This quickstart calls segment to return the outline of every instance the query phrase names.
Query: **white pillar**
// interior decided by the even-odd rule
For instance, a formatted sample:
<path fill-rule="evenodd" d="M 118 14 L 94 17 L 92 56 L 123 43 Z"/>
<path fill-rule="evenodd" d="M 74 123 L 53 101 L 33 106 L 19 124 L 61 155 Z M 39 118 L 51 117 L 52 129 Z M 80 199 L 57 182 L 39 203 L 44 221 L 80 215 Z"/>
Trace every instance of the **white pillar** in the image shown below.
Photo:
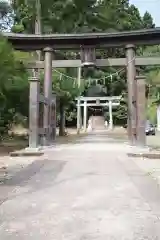
<path fill-rule="evenodd" d="M 84 109 L 83 120 L 83 124 L 84 132 L 86 132 L 87 128 L 87 103 L 88 102 L 84 101 Z"/>
<path fill-rule="evenodd" d="M 160 131 L 160 105 L 158 105 L 157 108 L 157 130 Z"/>
<path fill-rule="evenodd" d="M 80 105 L 81 101 L 79 98 L 77 101 L 77 134 L 81 133 L 80 132 L 81 126 L 81 106 Z"/>
<path fill-rule="evenodd" d="M 112 131 L 113 127 L 113 122 L 112 109 L 112 102 L 110 99 L 109 104 L 109 129 L 111 129 Z"/>
<path fill-rule="evenodd" d="M 79 132 L 82 126 L 82 121 L 81 110 L 81 106 L 77 106 L 77 129 L 79 125 Z M 78 67 L 77 78 L 77 83 L 79 90 L 81 86 L 81 71 L 82 73 L 81 67 Z M 78 134 L 78 131 L 77 132 Z"/>
<path fill-rule="evenodd" d="M 81 85 L 81 67 L 79 67 L 78 69 L 77 78 L 77 82 L 79 88 Z"/>

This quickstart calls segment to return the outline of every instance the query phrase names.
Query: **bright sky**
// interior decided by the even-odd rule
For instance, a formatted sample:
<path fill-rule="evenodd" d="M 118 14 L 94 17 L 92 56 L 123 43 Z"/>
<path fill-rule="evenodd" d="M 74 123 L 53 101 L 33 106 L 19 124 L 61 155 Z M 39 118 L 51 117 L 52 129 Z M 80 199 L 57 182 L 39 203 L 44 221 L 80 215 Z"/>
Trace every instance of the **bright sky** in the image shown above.
<path fill-rule="evenodd" d="M 142 15 L 143 15 L 145 11 L 148 11 L 152 16 L 157 27 L 160 27 L 160 0 L 130 0 L 130 3 L 134 4 L 139 10 Z"/>

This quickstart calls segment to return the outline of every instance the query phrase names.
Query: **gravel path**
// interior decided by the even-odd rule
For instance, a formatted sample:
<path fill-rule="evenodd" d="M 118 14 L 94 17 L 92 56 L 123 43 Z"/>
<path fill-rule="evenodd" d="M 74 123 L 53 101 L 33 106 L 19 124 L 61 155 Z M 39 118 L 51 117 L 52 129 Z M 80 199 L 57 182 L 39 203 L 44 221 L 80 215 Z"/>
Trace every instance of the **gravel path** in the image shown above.
<path fill-rule="evenodd" d="M 91 134 L 78 140 L 73 144 L 63 144 L 52 149 L 48 149 L 46 154 L 23 169 L 14 177 L 1 186 L 0 225 L 0 239 L 5 240 L 45 240 L 106 240 L 140 240 L 144 239 L 153 240 L 160 240 L 160 192 L 158 184 L 144 169 L 142 166 L 138 166 L 134 159 L 127 158 L 126 153 L 129 150 L 127 144 L 107 138 L 105 134 L 100 133 L 98 134 Z"/>

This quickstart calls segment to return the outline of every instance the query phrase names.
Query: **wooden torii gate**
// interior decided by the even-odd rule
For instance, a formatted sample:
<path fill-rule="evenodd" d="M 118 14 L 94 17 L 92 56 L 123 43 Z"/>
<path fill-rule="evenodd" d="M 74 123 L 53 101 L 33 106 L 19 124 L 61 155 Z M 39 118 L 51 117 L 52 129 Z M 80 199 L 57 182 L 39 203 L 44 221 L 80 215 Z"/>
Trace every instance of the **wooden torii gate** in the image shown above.
<path fill-rule="evenodd" d="M 44 142 L 45 145 L 50 145 L 53 139 L 53 135 L 50 130 L 54 128 L 53 132 L 55 132 L 56 125 L 49 120 L 50 116 L 52 97 L 51 91 L 52 87 L 52 68 L 61 67 L 76 67 L 78 68 L 82 66 L 82 59 L 72 60 L 53 60 L 54 51 L 66 49 L 70 50 L 86 48 L 95 49 L 103 49 L 117 47 L 125 48 L 126 57 L 117 59 L 95 59 L 95 65 L 99 67 L 102 66 L 115 66 L 119 67 L 122 66 L 126 68 L 128 92 L 128 134 L 131 145 L 138 144 L 145 145 L 145 76 L 138 76 L 136 70 L 136 66 L 160 65 L 160 58 L 156 57 L 152 57 L 148 58 L 144 57 L 135 57 L 135 46 L 144 45 L 153 45 L 160 44 L 160 28 L 155 28 L 153 29 L 145 29 L 136 31 L 132 31 L 111 33 L 97 33 L 75 34 L 56 34 L 44 35 L 24 34 L 4 33 L 4 35 L 13 46 L 15 49 L 25 51 L 35 51 L 39 50 L 45 52 L 44 57 L 44 61 L 37 61 L 28 63 L 28 69 L 44 69 L 44 85 L 43 102 L 44 106 L 43 121 Z M 30 82 L 30 136 L 29 147 L 34 148 L 38 147 L 39 141 L 35 140 L 40 137 L 38 131 L 39 112 L 37 106 L 39 104 L 40 94 L 38 86 L 38 80 L 33 77 Z"/>

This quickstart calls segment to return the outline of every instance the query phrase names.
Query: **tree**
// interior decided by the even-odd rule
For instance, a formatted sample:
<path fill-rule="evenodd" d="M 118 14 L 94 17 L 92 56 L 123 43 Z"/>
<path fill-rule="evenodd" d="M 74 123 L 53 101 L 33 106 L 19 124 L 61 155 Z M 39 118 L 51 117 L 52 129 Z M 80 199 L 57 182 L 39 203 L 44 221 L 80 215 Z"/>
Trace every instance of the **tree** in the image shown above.
<path fill-rule="evenodd" d="M 58 71 L 54 72 L 53 75 L 53 88 L 56 93 L 58 102 L 59 116 L 59 135 L 62 136 L 65 134 L 65 112 L 70 105 L 74 104 L 74 99 L 79 95 L 81 90 L 80 89 L 77 84 L 76 77 L 71 77 L 69 69 L 68 68 L 65 72 L 65 69 L 60 69 L 61 73 Z"/>
<path fill-rule="evenodd" d="M 143 21 L 143 27 L 149 29 L 150 28 L 154 28 L 155 26 L 154 22 L 153 24 L 153 19 L 151 15 L 148 11 L 146 11 L 142 19 Z"/>
<path fill-rule="evenodd" d="M 154 27 L 153 20 L 150 14 L 147 11 L 142 18 L 138 9 L 134 5 L 130 5 L 128 0 L 119 1 L 115 0 L 110 1 L 106 0 L 97 1 L 95 0 L 70 0 L 72 1 L 64 0 L 55 0 L 54 2 L 50 0 L 16 0 L 13 6 L 15 15 L 14 22 L 17 27 L 18 24 L 22 25 L 23 32 L 33 33 L 35 29 L 35 22 L 38 15 L 41 22 L 41 28 L 43 33 L 60 33 L 83 32 L 105 32 L 131 30 Z M 105 87 L 109 96 L 113 94 L 120 95 L 124 91 L 126 91 L 126 86 L 125 75 L 121 72 L 117 78 L 114 74 L 112 80 L 108 75 L 113 74 L 118 70 L 114 68 L 105 68 L 101 69 L 95 69 L 92 75 L 89 70 L 84 73 L 84 78 L 93 78 L 98 75 L 103 78 L 103 77 L 107 76 L 105 83 Z M 105 51 L 98 51 L 99 57 L 124 57 L 124 49 L 114 49 L 110 48 Z M 63 58 L 72 57 L 72 52 L 60 52 Z M 144 47 L 137 50 L 141 55 L 144 50 Z M 74 72 L 70 69 L 70 76 L 74 76 Z M 63 87 L 60 83 L 58 88 L 62 90 Z M 58 94 L 58 90 L 54 84 L 54 87 Z M 61 99 L 65 98 L 60 93 Z M 78 51 L 75 58 L 79 56 Z M 70 85 L 69 80 L 66 84 Z M 38 5 L 40 10 L 38 12 Z M 72 100 L 74 95 L 73 93 Z M 67 94 L 68 89 L 66 91 Z"/>
<path fill-rule="evenodd" d="M 146 76 L 146 82 L 147 94 L 146 94 L 148 106 L 147 107 L 147 117 L 152 121 L 155 123 L 156 121 L 156 109 L 158 109 L 160 105 L 160 74 L 159 67 L 155 66 L 149 66 L 141 68 L 141 72 Z M 155 45 L 156 46 L 149 46 L 142 49 L 141 54 L 142 56 L 147 57 L 159 57 L 160 55 L 160 47 Z"/>
<path fill-rule="evenodd" d="M 22 111 L 23 106 L 21 105 L 22 103 L 20 99 L 24 99 L 24 95 L 22 90 L 24 87 L 24 82 L 25 73 L 25 69 L 21 66 L 20 62 L 16 60 L 14 54 L 13 50 L 10 45 L 6 42 L 6 40 L 1 37 L 0 42 L 0 56 L 1 54 L 0 63 L 0 136 L 2 137 L 8 130 L 9 129 L 14 118 L 15 112 L 20 112 L 20 106 Z"/>
<path fill-rule="evenodd" d="M 2 1 L 4 0 L 0 1 L 0 31 L 4 31 L 9 29 L 11 27 L 12 19 L 12 9 L 8 2 L 6 1 Z"/>

